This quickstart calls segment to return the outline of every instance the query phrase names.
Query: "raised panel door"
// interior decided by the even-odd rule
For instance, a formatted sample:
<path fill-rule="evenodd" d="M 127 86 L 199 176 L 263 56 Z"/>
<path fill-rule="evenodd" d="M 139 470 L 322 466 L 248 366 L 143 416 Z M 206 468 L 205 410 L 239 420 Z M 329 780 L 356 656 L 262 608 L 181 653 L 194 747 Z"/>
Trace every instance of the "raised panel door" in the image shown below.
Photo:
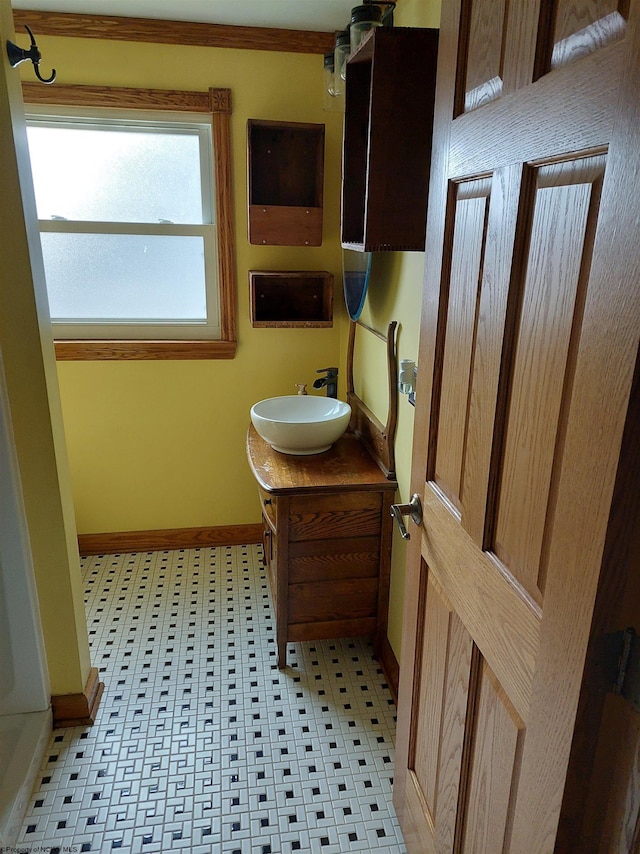
<path fill-rule="evenodd" d="M 402 657 L 395 801 L 409 852 L 543 854 L 555 851 L 609 851 L 607 822 L 600 822 L 599 847 L 588 848 L 583 837 L 564 832 L 563 801 L 581 772 L 574 741 L 583 735 L 579 709 L 590 640 L 607 607 L 601 594 L 608 566 L 605 547 L 614 530 L 623 542 L 637 542 L 637 523 L 615 498 L 626 470 L 626 495 L 639 484 L 638 454 L 622 438 L 638 428 L 638 407 L 632 406 L 640 326 L 640 257 L 636 240 L 640 205 L 631 188 L 639 175 L 640 157 L 631 129 L 639 121 L 640 4 L 558 0 L 551 3 L 444 2 L 427 243 L 412 482 L 423 503 L 423 525 L 411 529 Z M 630 560 L 617 563 L 618 587 L 632 571 Z"/>

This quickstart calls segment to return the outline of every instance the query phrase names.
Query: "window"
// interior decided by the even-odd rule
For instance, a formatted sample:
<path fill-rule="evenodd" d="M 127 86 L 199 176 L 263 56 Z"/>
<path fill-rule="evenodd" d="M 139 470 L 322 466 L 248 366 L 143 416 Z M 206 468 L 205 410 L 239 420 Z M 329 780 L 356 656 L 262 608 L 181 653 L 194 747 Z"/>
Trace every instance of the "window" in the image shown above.
<path fill-rule="evenodd" d="M 216 238 L 213 218 L 211 125 L 180 117 L 175 122 L 77 115 L 62 118 L 42 115 L 28 118 L 28 137 L 51 315 L 57 338 L 220 338 L 216 256 Z"/>
<path fill-rule="evenodd" d="M 212 90 L 208 93 L 164 93 L 153 90 L 100 90 L 99 102 L 105 103 L 105 93 L 124 93 L 126 110 L 77 107 L 79 89 L 84 102 L 91 87 L 60 87 L 74 92 L 73 106 L 50 105 L 28 109 L 28 134 L 47 283 L 58 358 L 230 358 L 235 350 L 235 290 L 233 286 L 229 174 L 228 144 L 214 118 L 187 110 L 194 98 L 180 100 L 179 113 L 172 109 L 176 95 L 205 96 L 208 105 L 221 100 L 212 96 L 228 90 Z M 141 92 L 162 103 L 163 111 L 128 109 L 132 91 L 139 107 Z"/>

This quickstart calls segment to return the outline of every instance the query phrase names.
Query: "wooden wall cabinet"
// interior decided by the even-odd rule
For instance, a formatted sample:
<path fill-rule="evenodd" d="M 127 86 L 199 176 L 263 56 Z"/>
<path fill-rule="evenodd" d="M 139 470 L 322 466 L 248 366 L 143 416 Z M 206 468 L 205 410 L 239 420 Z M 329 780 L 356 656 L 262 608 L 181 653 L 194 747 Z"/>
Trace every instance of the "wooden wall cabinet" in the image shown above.
<path fill-rule="evenodd" d="M 434 110 L 438 31 L 433 29 L 407 28 L 375 28 L 347 62 L 343 156 L 342 210 L 341 238 L 343 247 L 360 251 L 400 251 L 423 250 L 425 246 L 426 213 Z"/>
<path fill-rule="evenodd" d="M 252 327 L 331 327 L 333 323 L 333 275 L 325 271 L 283 272 L 285 271 L 250 271 L 250 306 Z"/>
<path fill-rule="evenodd" d="M 374 654 L 379 654 L 386 637 L 392 533 L 391 507 L 398 483 L 386 478 L 355 435 L 347 433 L 323 454 L 293 457 L 275 452 L 250 426 L 247 442 L 248 459 L 259 486 L 265 535 L 265 556 L 276 617 L 278 668 L 286 667 L 286 643 L 340 637 L 371 636 L 374 641 Z"/>
<path fill-rule="evenodd" d="M 250 119 L 248 123 L 248 179 L 249 201 L 248 215 L 250 243 L 267 245 L 318 246 L 322 243 L 324 153 L 324 124 L 281 122 Z"/>

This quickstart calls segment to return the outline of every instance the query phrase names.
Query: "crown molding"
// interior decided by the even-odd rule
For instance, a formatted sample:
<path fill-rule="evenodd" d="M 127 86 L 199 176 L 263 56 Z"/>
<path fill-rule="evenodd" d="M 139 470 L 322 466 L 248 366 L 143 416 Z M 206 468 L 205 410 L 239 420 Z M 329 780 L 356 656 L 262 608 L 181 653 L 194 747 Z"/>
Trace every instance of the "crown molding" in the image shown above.
<path fill-rule="evenodd" d="M 58 13 L 15 9 L 13 13 L 15 26 L 18 31 L 27 25 L 38 35 L 101 39 L 208 47 L 318 54 L 324 54 L 334 49 L 335 33 L 258 27 L 238 26 L 142 18 L 66 13 Z"/>

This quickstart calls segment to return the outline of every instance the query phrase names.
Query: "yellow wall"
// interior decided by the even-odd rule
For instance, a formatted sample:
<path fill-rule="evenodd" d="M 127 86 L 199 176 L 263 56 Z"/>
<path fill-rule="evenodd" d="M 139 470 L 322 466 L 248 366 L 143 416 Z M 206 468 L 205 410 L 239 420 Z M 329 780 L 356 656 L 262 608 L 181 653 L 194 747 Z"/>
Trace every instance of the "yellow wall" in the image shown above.
<path fill-rule="evenodd" d="M 417 359 L 418 350 L 424 256 L 422 252 L 374 254 L 370 285 L 361 320 L 371 327 L 386 334 L 388 323 L 392 320 L 398 321 L 397 340 L 397 359 Z M 365 331 L 358 330 L 354 363 L 354 383 L 356 392 L 382 421 L 386 420 L 388 401 L 384 344 L 378 339 Z M 406 551 L 406 544 L 394 529 L 390 598 L 388 637 L 396 656 L 400 659 Z M 397 501 L 409 502 L 414 410 L 405 396 L 400 394 L 395 452 L 398 483 Z M 438 27 L 440 18 L 440 0 L 400 0 L 393 19 L 396 26 Z"/>
<path fill-rule="evenodd" d="M 49 322 L 39 238 L 30 172 L 19 78 L 4 59 L 0 67 L 0 161 L 1 167 L 0 224 L 0 355 L 4 368 L 38 594 L 52 694 L 80 693 L 89 675 L 89 653 L 71 494 L 69 482 L 51 331 Z M 0 43 L 13 36 L 12 14 L 8 0 L 0 0 Z M 2 567 L 3 572 L 15 571 L 15 567 Z"/>
<path fill-rule="evenodd" d="M 239 347 L 234 361 L 60 362 L 58 368 L 79 532 L 86 533 L 252 523 L 260 519 L 257 496 L 244 451 L 250 406 L 264 396 L 295 393 L 294 382 L 313 382 L 316 370 L 338 362 L 340 323 L 328 330 L 252 329 L 249 318 L 248 270 L 328 270 L 336 276 L 336 313 L 341 313 L 341 257 L 339 243 L 339 187 L 342 120 L 340 114 L 322 112 L 322 56 L 42 37 L 39 46 L 48 63 L 57 68 L 59 82 L 205 90 L 210 86 L 231 88 L 233 101 L 232 133 L 239 324 Z M 251 118 L 326 123 L 324 233 L 323 246 L 303 248 L 250 246 L 247 237 L 246 119 Z"/>

